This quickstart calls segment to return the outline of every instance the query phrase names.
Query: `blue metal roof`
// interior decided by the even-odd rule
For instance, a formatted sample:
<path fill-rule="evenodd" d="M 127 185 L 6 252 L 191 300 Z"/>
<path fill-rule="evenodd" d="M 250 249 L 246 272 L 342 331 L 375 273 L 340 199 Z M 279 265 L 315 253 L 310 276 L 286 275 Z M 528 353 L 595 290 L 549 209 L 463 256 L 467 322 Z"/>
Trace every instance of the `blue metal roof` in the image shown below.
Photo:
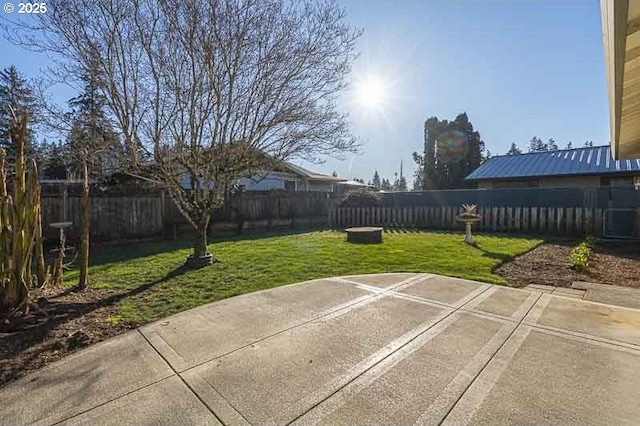
<path fill-rule="evenodd" d="M 469 175 L 466 180 L 475 180 L 506 179 L 527 177 L 554 176 L 598 175 L 640 173 L 640 159 L 622 160 L 614 160 L 611 155 L 610 146 L 601 146 L 546 152 L 499 156 L 492 157 Z"/>

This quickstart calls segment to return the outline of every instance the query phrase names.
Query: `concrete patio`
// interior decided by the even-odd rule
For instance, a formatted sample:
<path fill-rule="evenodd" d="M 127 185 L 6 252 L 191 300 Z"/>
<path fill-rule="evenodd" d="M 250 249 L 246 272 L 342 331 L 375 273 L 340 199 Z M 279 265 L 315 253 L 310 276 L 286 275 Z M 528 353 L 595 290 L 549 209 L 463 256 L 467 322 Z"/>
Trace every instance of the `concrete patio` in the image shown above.
<path fill-rule="evenodd" d="M 0 423 L 8 425 L 97 424 L 415 424 L 638 424 L 640 410 L 640 310 L 613 306 L 539 291 L 520 290 L 428 274 L 381 274 L 317 280 L 227 299 L 176 315 L 80 351 L 0 390 Z"/>

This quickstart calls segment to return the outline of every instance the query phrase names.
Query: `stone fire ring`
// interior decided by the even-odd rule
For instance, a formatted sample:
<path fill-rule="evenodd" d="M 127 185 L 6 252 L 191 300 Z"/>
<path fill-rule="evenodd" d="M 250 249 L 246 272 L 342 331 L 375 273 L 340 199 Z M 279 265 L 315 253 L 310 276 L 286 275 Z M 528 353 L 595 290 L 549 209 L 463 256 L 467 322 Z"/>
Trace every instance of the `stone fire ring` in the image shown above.
<path fill-rule="evenodd" d="M 353 243 L 368 244 L 377 244 L 382 243 L 382 235 L 383 227 L 354 227 L 345 229 L 347 236 L 347 242 Z"/>

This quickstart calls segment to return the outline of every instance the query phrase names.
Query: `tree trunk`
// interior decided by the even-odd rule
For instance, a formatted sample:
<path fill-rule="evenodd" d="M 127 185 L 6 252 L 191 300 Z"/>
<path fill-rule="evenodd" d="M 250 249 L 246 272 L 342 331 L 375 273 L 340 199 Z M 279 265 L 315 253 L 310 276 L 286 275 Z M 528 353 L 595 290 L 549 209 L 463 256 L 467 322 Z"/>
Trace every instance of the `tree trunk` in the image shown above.
<path fill-rule="evenodd" d="M 89 194 L 88 173 L 86 155 L 83 158 L 83 165 L 84 177 L 82 197 L 82 233 L 81 242 L 80 265 L 80 270 L 78 288 L 82 289 L 87 288 L 89 276 L 88 272 L 89 254 L 89 239 L 90 225 L 89 202 Z"/>
<path fill-rule="evenodd" d="M 193 249 L 193 257 L 201 257 L 205 256 L 208 252 L 207 251 L 207 227 L 205 226 L 203 230 L 200 226 L 198 230 L 197 230 L 194 242 Z"/>
<path fill-rule="evenodd" d="M 35 250 L 36 262 L 37 282 L 40 287 L 44 286 L 47 282 L 47 269 L 45 265 L 44 256 L 42 226 L 42 213 L 39 207 L 38 212 L 37 213 Z M 41 202 L 39 197 L 39 204 Z"/>
<path fill-rule="evenodd" d="M 197 227 L 193 245 L 193 252 L 187 259 L 185 265 L 186 267 L 196 269 L 211 265 L 216 261 L 207 249 L 207 232 L 209 220 L 209 215 L 205 214 L 198 223 L 198 227 Z"/>

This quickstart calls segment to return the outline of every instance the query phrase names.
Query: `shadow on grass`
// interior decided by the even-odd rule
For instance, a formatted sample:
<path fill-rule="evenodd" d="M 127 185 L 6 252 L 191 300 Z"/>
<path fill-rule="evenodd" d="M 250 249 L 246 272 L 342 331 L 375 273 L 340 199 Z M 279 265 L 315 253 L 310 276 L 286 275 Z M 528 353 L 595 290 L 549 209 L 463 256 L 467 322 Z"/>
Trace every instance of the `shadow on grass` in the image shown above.
<path fill-rule="evenodd" d="M 481 246 L 476 243 L 470 245 L 481 251 L 483 257 L 487 257 L 499 261 L 498 265 L 493 268 L 495 268 L 505 263 L 514 260 L 515 256 L 508 254 L 493 252 L 489 251 L 485 249 Z"/>
<path fill-rule="evenodd" d="M 189 231 L 180 233 L 178 240 L 162 240 L 132 243 L 123 242 L 122 244 L 105 246 L 97 245 L 91 248 L 91 254 L 90 265 L 94 266 L 152 256 L 162 253 L 171 252 L 179 250 L 186 250 L 192 247 L 194 235 Z M 257 240 L 276 237 L 303 234 L 319 231 L 328 231 L 327 227 L 317 229 L 281 229 L 269 231 L 254 232 L 250 231 L 245 231 L 241 234 L 220 234 L 207 237 L 209 244 L 228 242 Z"/>

